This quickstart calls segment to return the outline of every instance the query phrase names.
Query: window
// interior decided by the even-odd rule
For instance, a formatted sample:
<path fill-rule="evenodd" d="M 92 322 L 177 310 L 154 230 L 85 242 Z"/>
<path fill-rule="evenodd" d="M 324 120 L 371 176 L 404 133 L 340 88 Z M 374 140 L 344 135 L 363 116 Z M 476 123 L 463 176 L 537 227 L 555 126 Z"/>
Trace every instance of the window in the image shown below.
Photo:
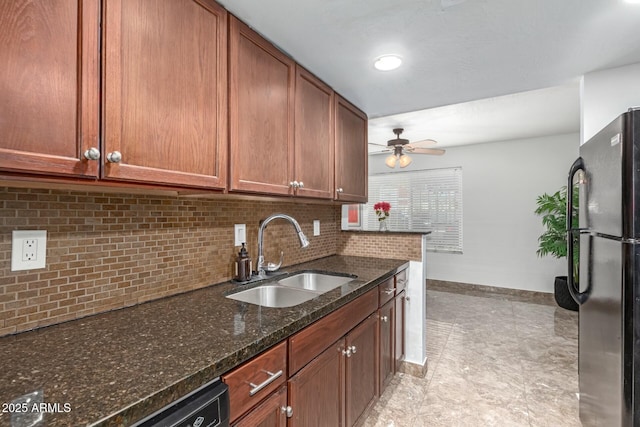
<path fill-rule="evenodd" d="M 373 208 L 374 204 L 380 201 L 386 201 L 392 205 L 388 222 L 390 231 L 432 231 L 427 241 L 427 250 L 462 253 L 462 167 L 449 168 L 378 174 L 369 177 L 369 203 L 362 206 L 362 229 L 377 230 L 378 221 Z"/>

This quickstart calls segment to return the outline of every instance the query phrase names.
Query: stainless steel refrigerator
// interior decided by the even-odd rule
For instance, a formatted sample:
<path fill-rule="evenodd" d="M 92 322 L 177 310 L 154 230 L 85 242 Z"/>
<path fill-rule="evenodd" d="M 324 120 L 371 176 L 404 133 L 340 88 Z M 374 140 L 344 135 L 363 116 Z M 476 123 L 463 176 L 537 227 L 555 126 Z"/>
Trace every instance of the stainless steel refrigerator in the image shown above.
<path fill-rule="evenodd" d="M 580 417 L 584 426 L 640 426 L 640 282 L 639 277 L 640 255 L 640 118 L 640 109 L 631 109 L 620 116 L 580 147 L 580 156 L 570 168 L 568 183 L 569 194 L 567 200 L 571 202 L 575 184 L 579 192 L 579 229 L 570 229 L 568 239 L 569 291 L 579 305 L 579 379 Z M 572 280 L 573 254 L 579 240 L 579 283 Z M 571 218 L 573 207 L 568 203 L 567 218 Z"/>

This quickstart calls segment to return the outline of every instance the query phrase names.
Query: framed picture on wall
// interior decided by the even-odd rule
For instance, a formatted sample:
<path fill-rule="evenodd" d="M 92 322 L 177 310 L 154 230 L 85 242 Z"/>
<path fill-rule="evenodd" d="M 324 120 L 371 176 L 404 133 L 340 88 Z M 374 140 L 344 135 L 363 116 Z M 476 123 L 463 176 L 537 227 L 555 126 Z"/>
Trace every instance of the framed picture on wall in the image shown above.
<path fill-rule="evenodd" d="M 362 225 L 361 217 L 362 205 L 360 204 L 351 204 L 347 206 L 347 226 L 350 228 L 360 228 Z"/>

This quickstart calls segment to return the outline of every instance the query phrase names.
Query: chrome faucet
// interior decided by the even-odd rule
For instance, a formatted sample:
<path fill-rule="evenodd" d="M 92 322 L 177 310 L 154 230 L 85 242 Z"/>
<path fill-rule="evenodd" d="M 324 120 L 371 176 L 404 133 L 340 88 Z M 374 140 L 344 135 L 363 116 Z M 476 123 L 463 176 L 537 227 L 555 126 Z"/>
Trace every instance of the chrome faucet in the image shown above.
<path fill-rule="evenodd" d="M 258 257 L 257 272 L 259 277 L 264 278 L 265 276 L 265 263 L 263 251 L 263 243 L 264 229 L 266 228 L 267 224 L 276 219 L 284 219 L 290 222 L 294 226 L 301 244 L 301 248 L 305 248 L 309 246 L 309 241 L 302 231 L 298 222 L 292 217 L 286 214 L 276 213 L 266 218 L 260 225 L 258 233 Z M 280 265 L 282 262 L 282 253 L 281 255 Z"/>

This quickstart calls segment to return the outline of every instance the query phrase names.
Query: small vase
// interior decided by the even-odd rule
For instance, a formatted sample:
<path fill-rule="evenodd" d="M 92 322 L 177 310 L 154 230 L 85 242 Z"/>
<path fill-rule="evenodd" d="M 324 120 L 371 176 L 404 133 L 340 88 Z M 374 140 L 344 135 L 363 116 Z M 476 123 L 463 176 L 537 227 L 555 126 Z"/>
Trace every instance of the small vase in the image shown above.
<path fill-rule="evenodd" d="M 380 220 L 379 221 L 379 230 L 380 232 L 389 231 L 387 221 L 386 219 L 382 219 Z"/>

